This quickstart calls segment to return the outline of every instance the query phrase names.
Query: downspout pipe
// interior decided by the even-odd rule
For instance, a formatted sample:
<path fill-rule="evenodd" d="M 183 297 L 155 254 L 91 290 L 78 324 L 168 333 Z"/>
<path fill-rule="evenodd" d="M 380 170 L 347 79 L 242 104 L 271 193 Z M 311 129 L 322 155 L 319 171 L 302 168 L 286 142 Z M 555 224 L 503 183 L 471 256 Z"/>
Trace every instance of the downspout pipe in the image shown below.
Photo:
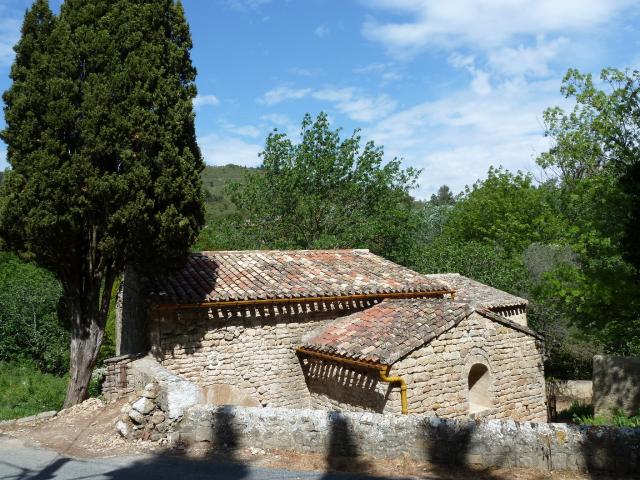
<path fill-rule="evenodd" d="M 405 380 L 401 376 L 388 377 L 391 366 L 387 365 L 379 369 L 379 377 L 381 381 L 392 384 L 396 383 L 399 384 L 401 391 L 401 414 L 408 414 L 408 409 L 407 388 Z"/>
<path fill-rule="evenodd" d="M 401 414 L 408 414 L 408 407 L 407 388 L 405 380 L 401 376 L 388 377 L 392 365 L 387 365 L 345 358 L 328 354 L 317 352 L 304 348 L 296 348 L 298 354 L 321 359 L 353 367 L 357 367 L 377 370 L 379 374 L 379 379 L 383 382 L 391 384 L 399 384 L 401 392 Z"/>

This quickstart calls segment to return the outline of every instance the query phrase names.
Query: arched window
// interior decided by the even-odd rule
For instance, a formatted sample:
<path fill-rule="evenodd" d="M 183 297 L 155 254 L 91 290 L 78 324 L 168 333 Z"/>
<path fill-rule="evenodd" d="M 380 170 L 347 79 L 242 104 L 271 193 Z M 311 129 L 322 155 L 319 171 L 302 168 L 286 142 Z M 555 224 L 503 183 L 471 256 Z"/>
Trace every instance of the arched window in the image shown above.
<path fill-rule="evenodd" d="M 488 369 L 484 364 L 476 363 L 470 369 L 468 377 L 469 399 L 469 409 L 470 413 L 478 412 L 492 406 L 490 392 L 490 373 Z"/>

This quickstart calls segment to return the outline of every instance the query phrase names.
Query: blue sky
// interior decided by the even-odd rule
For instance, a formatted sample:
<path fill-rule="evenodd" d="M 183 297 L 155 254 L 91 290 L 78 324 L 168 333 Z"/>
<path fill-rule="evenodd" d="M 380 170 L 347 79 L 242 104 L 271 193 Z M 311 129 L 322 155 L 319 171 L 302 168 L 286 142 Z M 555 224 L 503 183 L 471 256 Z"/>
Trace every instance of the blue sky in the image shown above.
<path fill-rule="evenodd" d="M 427 197 L 444 182 L 457 191 L 485 175 L 490 165 L 530 171 L 541 178 L 534 159 L 549 146 L 543 135 L 542 112 L 548 106 L 564 104 L 558 90 L 563 75 L 570 66 L 594 73 L 607 66 L 636 68 L 640 67 L 639 0 L 331 0 L 183 0 L 194 42 L 193 60 L 198 70 L 197 131 L 199 143 L 207 163 L 257 165 L 266 134 L 275 127 L 296 137 L 303 114 L 327 111 L 334 125 L 343 127 L 346 133 L 361 127 L 363 137 L 384 145 L 387 158 L 402 157 L 405 164 L 424 169 L 415 196 Z M 0 0 L 0 91 L 9 87 L 8 70 L 13 57 L 11 46 L 16 42 L 24 10 L 31 2 L 24 0 Z M 6 167 L 6 147 L 0 143 L 0 168 Z M 51 3 L 57 9 L 60 0 Z"/>

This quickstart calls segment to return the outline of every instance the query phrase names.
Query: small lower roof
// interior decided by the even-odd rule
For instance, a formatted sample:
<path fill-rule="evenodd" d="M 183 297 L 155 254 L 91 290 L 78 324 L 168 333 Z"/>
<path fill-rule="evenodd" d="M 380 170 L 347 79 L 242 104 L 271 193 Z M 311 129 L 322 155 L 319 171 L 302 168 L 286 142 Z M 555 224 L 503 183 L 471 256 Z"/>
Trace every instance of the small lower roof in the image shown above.
<path fill-rule="evenodd" d="M 454 326 L 469 315 L 472 311 L 467 304 L 455 302 L 448 299 L 387 299 L 366 310 L 335 320 L 321 330 L 311 333 L 308 338 L 303 338 L 302 347 L 305 350 L 373 364 L 390 365 L 417 348 L 430 341 Z"/>
<path fill-rule="evenodd" d="M 522 307 L 526 307 L 528 303 L 526 299 L 516 296 L 456 273 L 444 273 L 442 274 L 429 274 L 425 277 L 438 281 L 446 283 L 452 289 L 456 291 L 455 296 L 457 300 L 467 303 L 474 308 L 485 308 L 492 309 Z"/>

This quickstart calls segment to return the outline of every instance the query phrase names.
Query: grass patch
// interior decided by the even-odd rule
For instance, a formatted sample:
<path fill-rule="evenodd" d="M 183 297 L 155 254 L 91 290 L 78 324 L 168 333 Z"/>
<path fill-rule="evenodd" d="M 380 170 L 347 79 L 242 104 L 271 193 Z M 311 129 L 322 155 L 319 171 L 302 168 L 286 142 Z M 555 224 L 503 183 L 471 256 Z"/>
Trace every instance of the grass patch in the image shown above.
<path fill-rule="evenodd" d="M 0 420 L 10 419 L 33 415 L 43 411 L 60 410 L 63 404 L 66 392 L 67 382 L 67 376 L 61 377 L 55 375 L 40 372 L 32 362 L 24 362 L 18 363 L 0 362 Z"/>

